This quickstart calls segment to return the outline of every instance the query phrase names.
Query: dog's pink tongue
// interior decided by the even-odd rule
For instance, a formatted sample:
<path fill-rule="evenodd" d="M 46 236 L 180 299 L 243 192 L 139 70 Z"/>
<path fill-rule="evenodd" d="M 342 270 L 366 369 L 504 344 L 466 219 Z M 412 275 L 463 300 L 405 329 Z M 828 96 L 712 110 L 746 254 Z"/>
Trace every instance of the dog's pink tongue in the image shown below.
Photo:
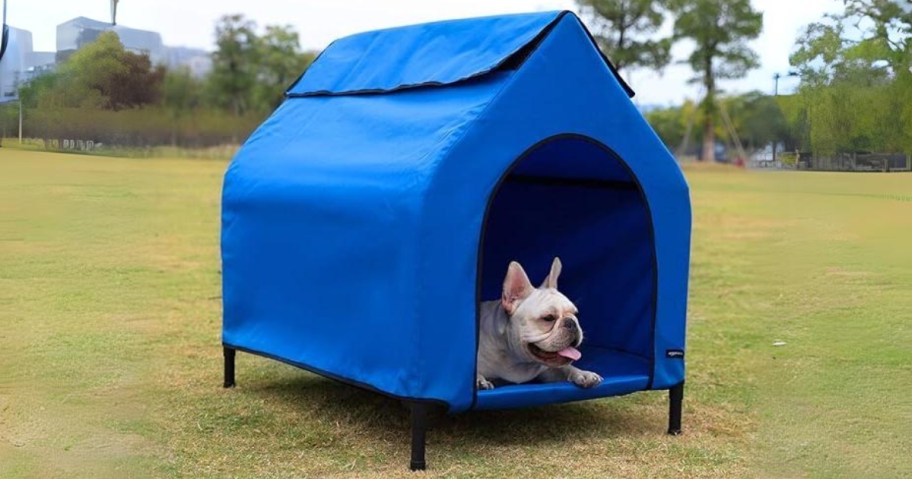
<path fill-rule="evenodd" d="M 580 351 L 575 348 L 571 346 L 557 352 L 557 354 L 561 356 L 575 361 L 580 359 L 581 355 Z"/>

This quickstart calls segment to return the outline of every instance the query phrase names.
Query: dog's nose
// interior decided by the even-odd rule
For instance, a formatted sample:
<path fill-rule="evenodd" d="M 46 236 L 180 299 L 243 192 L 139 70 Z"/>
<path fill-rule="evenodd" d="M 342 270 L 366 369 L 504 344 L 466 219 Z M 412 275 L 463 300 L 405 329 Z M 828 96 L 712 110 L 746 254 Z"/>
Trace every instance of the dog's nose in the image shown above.
<path fill-rule="evenodd" d="M 571 329 L 576 327 L 576 324 L 574 319 L 567 317 L 569 318 L 564 318 L 561 325 L 564 328 Z"/>

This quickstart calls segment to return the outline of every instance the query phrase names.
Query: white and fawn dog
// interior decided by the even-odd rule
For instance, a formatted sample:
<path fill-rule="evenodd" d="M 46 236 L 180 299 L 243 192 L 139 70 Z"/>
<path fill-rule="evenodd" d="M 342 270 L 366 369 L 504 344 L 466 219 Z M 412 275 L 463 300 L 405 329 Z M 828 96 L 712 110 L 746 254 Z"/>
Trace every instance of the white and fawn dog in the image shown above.
<path fill-rule="evenodd" d="M 493 389 L 496 383 L 524 383 L 536 379 L 544 382 L 569 381 L 578 386 L 586 388 L 597 386 L 603 380 L 598 374 L 576 368 L 571 364 L 582 356 L 578 349 L 583 339 L 583 333 L 577 318 L 578 311 L 575 305 L 557 289 L 557 282 L 561 269 L 561 261 L 555 257 L 549 274 L 539 288 L 533 287 L 521 265 L 516 262 L 511 262 L 506 273 L 501 300 L 482 302 L 479 342 L 477 360 L 477 388 L 482 389 Z"/>

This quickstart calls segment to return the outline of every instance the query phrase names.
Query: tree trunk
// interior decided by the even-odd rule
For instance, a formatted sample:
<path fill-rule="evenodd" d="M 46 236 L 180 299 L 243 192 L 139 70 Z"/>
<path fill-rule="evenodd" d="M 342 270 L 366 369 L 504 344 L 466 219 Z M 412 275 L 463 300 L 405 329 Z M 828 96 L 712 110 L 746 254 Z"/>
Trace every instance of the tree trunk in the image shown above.
<path fill-rule="evenodd" d="M 715 109 L 715 85 L 712 64 L 713 55 L 705 52 L 703 70 L 703 82 L 706 89 L 706 95 L 703 106 L 704 113 L 703 150 L 700 160 L 708 162 L 715 162 L 715 141 L 713 123 L 713 117 Z M 711 50 L 714 50 L 714 45 Z"/>
<path fill-rule="evenodd" d="M 715 162 L 715 142 L 713 120 L 711 111 L 708 111 L 704 121 L 703 144 L 703 148 L 701 158 L 701 160 L 709 162 Z"/>

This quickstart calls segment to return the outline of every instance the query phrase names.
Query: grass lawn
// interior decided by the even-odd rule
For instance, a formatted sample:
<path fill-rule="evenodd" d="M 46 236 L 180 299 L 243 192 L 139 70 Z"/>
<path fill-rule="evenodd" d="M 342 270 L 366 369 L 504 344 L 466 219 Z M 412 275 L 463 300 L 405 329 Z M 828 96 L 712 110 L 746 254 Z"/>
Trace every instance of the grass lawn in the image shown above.
<path fill-rule="evenodd" d="M 912 476 L 912 233 L 912 174 L 753 173 L 713 167 L 688 167 L 695 215 L 688 345 L 688 374 L 683 437 L 665 437 L 666 393 L 656 392 L 551 407 L 435 418 L 428 445 L 429 472 L 408 475 L 407 412 L 398 402 L 338 384 L 269 360 L 238 354 L 238 389 L 221 389 L 219 234 L 219 194 L 223 160 L 121 159 L 3 149 L 0 157 L 0 478 L 248 477 L 625 477 L 887 478 Z"/>

